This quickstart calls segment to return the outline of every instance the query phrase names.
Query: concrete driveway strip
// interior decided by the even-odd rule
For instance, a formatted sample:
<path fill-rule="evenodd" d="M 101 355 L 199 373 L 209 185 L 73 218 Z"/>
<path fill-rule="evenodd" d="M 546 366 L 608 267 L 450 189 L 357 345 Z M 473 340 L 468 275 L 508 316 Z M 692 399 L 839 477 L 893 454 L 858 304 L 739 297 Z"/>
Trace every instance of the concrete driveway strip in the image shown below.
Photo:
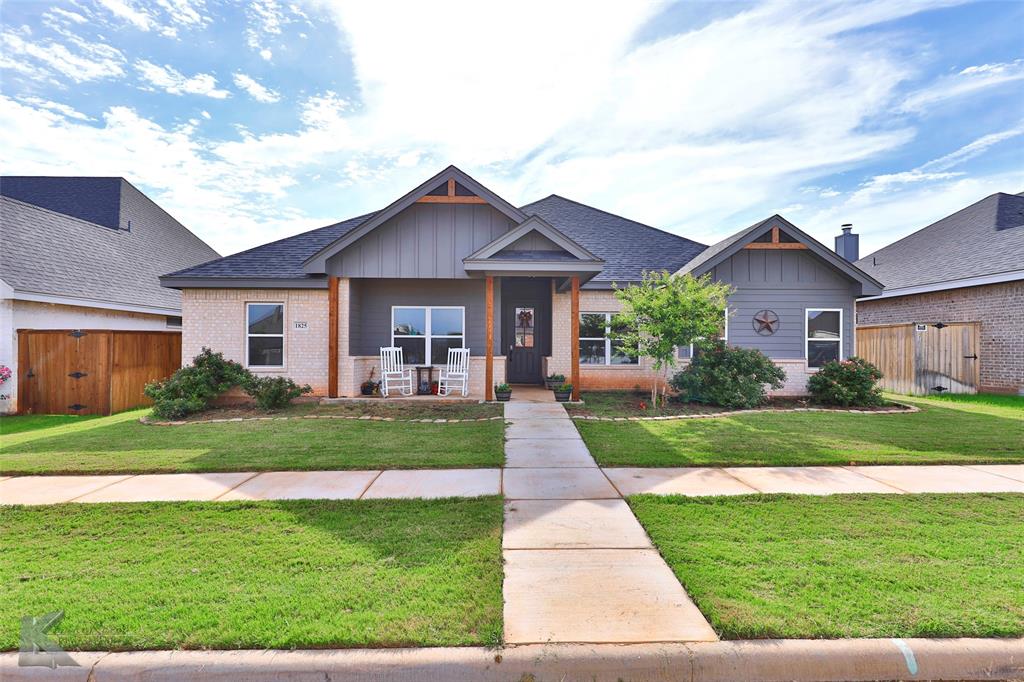
<path fill-rule="evenodd" d="M 1005 477 L 1024 482 L 1024 464 L 1009 464 L 1007 465 L 966 465 L 970 468 L 988 473 Z"/>
<path fill-rule="evenodd" d="M 581 440 L 580 435 L 571 419 L 513 419 L 506 422 L 506 440 L 523 438 L 556 440 L 560 439 Z"/>
<path fill-rule="evenodd" d="M 238 473 L 217 473 L 155 474 L 134 476 L 87 494 L 77 498 L 75 502 L 134 502 L 157 501 L 211 501 L 254 476 L 254 472 L 242 472 Z"/>
<path fill-rule="evenodd" d="M 505 502 L 505 517 L 503 539 L 503 549 L 596 549 L 601 548 L 652 549 L 651 541 L 625 501 L 621 500 L 511 500 Z"/>
<path fill-rule="evenodd" d="M 9 505 L 19 504 L 28 505 L 37 505 L 63 503 L 130 478 L 130 475 L 91 475 L 87 476 L 36 476 L 16 477 L 0 482 L 0 504 Z"/>
<path fill-rule="evenodd" d="M 816 466 L 812 467 L 740 467 L 724 469 L 728 473 L 761 493 L 786 493 L 816 495 L 826 495 L 850 493 L 886 493 L 897 494 L 903 491 L 862 475 L 854 468 L 847 469 L 842 467 Z"/>
<path fill-rule="evenodd" d="M 505 469 L 504 474 L 504 491 L 506 499 L 608 499 L 620 497 L 599 468 L 533 468 Z"/>
<path fill-rule="evenodd" d="M 580 642 L 612 643 L 675 641 L 714 641 L 717 636 L 658 553 L 654 550 L 581 549 L 577 550 L 505 550 L 504 608 L 505 638 L 507 643 Z"/>
<path fill-rule="evenodd" d="M 674 494 L 691 496 L 755 494 L 756 490 L 720 469 L 692 467 L 681 468 L 608 468 L 602 469 L 618 490 L 626 496 L 644 493 L 665 495 Z"/>
<path fill-rule="evenodd" d="M 454 469 L 450 470 L 385 470 L 370 486 L 361 499 L 407 498 L 420 498 L 469 497 L 501 494 L 501 471 L 497 469 Z"/>
<path fill-rule="evenodd" d="M 217 498 L 218 501 L 242 500 L 322 499 L 357 499 L 380 473 L 379 471 L 286 471 L 261 473 Z"/>
<path fill-rule="evenodd" d="M 555 403 L 532 403 L 510 402 L 504 406 L 504 416 L 508 419 L 570 419 L 562 405 Z"/>
<path fill-rule="evenodd" d="M 993 474 L 970 467 L 951 465 L 939 465 L 937 466 L 865 466 L 851 467 L 852 470 L 876 480 L 909 493 L 962 493 L 985 492 L 1024 492 L 1024 482 Z"/>

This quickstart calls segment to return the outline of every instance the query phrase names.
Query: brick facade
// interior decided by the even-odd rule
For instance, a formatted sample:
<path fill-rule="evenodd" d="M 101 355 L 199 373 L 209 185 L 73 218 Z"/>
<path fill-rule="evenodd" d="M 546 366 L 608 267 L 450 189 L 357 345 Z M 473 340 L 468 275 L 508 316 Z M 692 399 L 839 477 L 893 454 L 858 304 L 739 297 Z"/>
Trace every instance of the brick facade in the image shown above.
<path fill-rule="evenodd" d="M 979 352 L 980 390 L 987 392 L 1016 393 L 1024 388 L 1024 281 L 1011 282 L 919 294 L 857 303 L 857 324 L 862 326 L 880 324 L 954 322 L 981 322 Z"/>

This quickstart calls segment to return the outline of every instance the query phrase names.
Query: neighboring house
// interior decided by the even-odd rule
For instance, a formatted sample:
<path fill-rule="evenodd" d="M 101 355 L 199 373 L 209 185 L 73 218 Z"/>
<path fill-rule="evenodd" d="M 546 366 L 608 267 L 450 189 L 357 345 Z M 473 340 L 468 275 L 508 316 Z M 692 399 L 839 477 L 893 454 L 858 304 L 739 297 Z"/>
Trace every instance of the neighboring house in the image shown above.
<path fill-rule="evenodd" d="M 978 340 L 976 349 L 935 348 L 953 359 L 953 375 L 963 366 L 966 375 L 973 366 L 981 384 L 972 387 L 984 391 L 1009 393 L 1024 392 L 1024 195 L 996 193 L 856 261 L 857 266 L 883 283 L 885 292 L 857 301 L 857 326 L 914 325 L 907 333 L 911 345 L 915 334 L 945 335 L 956 342 L 955 335 L 935 329 L 937 324 L 974 323 Z M 935 385 L 950 391 L 949 370 L 934 372 L 923 385 L 927 390 Z M 908 347 L 908 356 L 915 353 Z"/>
<path fill-rule="evenodd" d="M 645 271 L 710 272 L 738 288 L 729 305 L 728 342 L 762 349 L 792 374 L 788 392 L 803 392 L 808 369 L 852 353 L 852 319 L 855 297 L 880 292 L 878 283 L 777 215 L 711 247 L 554 195 L 518 208 L 451 166 L 381 210 L 163 276 L 162 284 L 183 290 L 183 357 L 186 362 L 207 345 L 257 372 L 289 376 L 323 396 L 355 395 L 377 365 L 380 346 L 402 346 L 407 365 L 444 365 L 448 347 L 470 347 L 471 395 L 488 398 L 495 383 L 538 383 L 549 373 L 562 373 L 579 389 L 647 387 L 653 377 L 650 359 L 629 358 L 610 337 L 610 316 L 621 308 L 612 288 L 640 281 Z"/>
<path fill-rule="evenodd" d="M 179 292 L 161 287 L 157 277 L 165 272 L 217 258 L 217 253 L 123 178 L 4 176 L 0 180 L 0 363 L 13 369 L 14 377 L 0 385 L 0 411 L 102 413 L 140 403 L 142 382 L 167 374 L 180 364 L 181 298 Z"/>

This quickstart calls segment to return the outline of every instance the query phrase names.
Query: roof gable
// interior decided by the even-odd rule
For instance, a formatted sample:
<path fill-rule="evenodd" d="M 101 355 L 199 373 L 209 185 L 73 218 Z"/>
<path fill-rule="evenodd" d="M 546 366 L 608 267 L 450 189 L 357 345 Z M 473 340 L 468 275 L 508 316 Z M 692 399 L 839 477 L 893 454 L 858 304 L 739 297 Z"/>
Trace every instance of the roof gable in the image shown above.
<path fill-rule="evenodd" d="M 881 289 L 882 284 L 801 230 L 780 215 L 776 214 L 768 218 L 752 225 L 711 246 L 680 269 L 679 274 L 703 275 L 742 249 L 763 247 L 770 248 L 803 248 L 813 253 L 850 279 L 860 283 L 864 294 L 878 293 Z M 774 233 L 778 236 L 767 242 L 757 242 L 761 237 Z M 794 241 L 783 242 L 782 233 Z"/>
<path fill-rule="evenodd" d="M 559 231 L 541 218 L 533 216 L 464 259 L 464 261 L 479 261 L 489 259 L 503 252 L 519 250 L 515 248 L 526 237 L 532 234 L 539 235 L 559 249 L 582 261 L 603 262 L 582 246 Z"/>
<path fill-rule="evenodd" d="M 304 261 L 302 270 L 308 274 L 321 274 L 326 272 L 328 259 L 344 249 L 388 220 L 419 201 L 429 202 L 447 200 L 450 196 L 463 197 L 463 201 L 456 201 L 450 203 L 486 203 L 518 223 L 524 221 L 527 217 L 524 213 L 456 167 L 449 166 L 385 208 L 377 212 L 360 225 L 319 250 Z M 445 194 L 441 195 L 442 187 L 447 188 Z"/>

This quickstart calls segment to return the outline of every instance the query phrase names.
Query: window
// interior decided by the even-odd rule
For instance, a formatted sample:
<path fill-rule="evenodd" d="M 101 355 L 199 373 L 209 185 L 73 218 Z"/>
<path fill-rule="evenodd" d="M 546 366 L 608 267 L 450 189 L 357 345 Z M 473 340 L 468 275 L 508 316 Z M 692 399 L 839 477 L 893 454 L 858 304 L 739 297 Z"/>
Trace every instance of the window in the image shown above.
<path fill-rule="evenodd" d="M 677 348 L 677 359 L 690 359 L 696 356 L 696 352 L 695 343 L 690 343 L 688 347 L 683 347 Z M 727 343 L 728 342 L 729 310 L 727 306 L 724 311 L 722 328 L 717 338 Z"/>
<path fill-rule="evenodd" d="M 168 328 L 174 328 L 178 329 L 182 328 L 183 323 L 181 316 L 165 316 L 166 326 Z"/>
<path fill-rule="evenodd" d="M 638 365 L 639 359 L 626 354 L 621 351 L 621 341 L 611 338 L 614 332 L 625 331 L 613 326 L 614 313 L 581 313 L 580 320 L 580 363 L 592 365 Z"/>
<path fill-rule="evenodd" d="M 283 367 L 284 333 L 284 305 L 280 303 L 247 303 L 247 367 Z"/>
<path fill-rule="evenodd" d="M 533 348 L 535 337 L 535 309 L 532 307 L 515 307 L 514 330 L 514 343 L 515 347 L 524 348 Z"/>
<path fill-rule="evenodd" d="M 449 348 L 464 348 L 464 307 L 418 307 L 396 306 L 392 308 L 392 345 L 402 348 L 404 363 L 415 364 L 428 364 L 441 365 L 446 363 Z"/>
<path fill-rule="evenodd" d="M 805 313 L 806 317 L 806 355 L 808 367 L 819 368 L 830 361 L 840 359 L 842 355 L 842 309 L 807 309 Z"/>

